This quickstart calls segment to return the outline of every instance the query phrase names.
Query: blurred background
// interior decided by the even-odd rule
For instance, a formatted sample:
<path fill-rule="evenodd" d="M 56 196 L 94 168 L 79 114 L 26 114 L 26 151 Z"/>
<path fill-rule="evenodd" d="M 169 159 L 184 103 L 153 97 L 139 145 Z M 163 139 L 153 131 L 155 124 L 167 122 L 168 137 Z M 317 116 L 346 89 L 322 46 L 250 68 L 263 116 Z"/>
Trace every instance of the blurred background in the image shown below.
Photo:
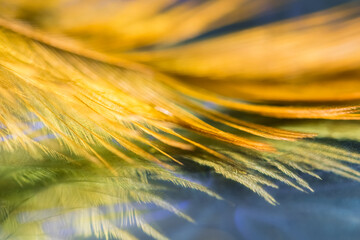
<path fill-rule="evenodd" d="M 265 240 L 269 239 L 290 240 L 316 240 L 320 239 L 335 240 L 353 240 L 360 239 L 360 183 L 354 180 L 344 178 L 328 172 L 315 171 L 323 179 L 321 180 L 299 172 L 299 176 L 306 180 L 315 192 L 303 193 L 280 182 L 275 183 L 279 185 L 279 189 L 265 189 L 278 201 L 279 205 L 273 206 L 247 188 L 233 181 L 227 180 L 222 176 L 215 174 L 212 170 L 189 163 L 186 176 L 191 180 L 204 185 L 223 197 L 222 201 L 199 191 L 183 188 L 177 188 L 165 195 L 168 201 L 194 219 L 195 223 L 188 222 L 172 213 L 150 204 L 139 206 L 139 209 L 148 210 L 144 218 L 168 237 L 175 240 Z M 299 17 L 334 7 L 346 3 L 360 4 L 360 1 L 334 0 L 292 0 L 280 5 L 273 5 L 269 2 L 263 6 L 266 10 L 248 19 L 208 31 L 198 36 L 187 39 L 180 44 L 185 44 L 231 32 L 244 30 L 271 23 Z M 54 239 L 71 239 L 72 226 L 55 220 L 46 222 L 43 227 L 44 231 Z M 360 153 L 360 143 L 353 141 L 332 140 L 324 138 L 316 141 L 338 146 Z M 131 230 L 140 239 L 152 239 L 141 231 L 135 228 Z M 270 120 L 266 122 L 275 126 L 279 123 L 284 123 L 284 120 Z M 360 171 L 360 166 L 354 164 L 353 168 Z M 75 239 L 99 239 L 94 237 Z M 261 122 L 261 117 L 257 121 Z"/>
<path fill-rule="evenodd" d="M 306 194 L 280 183 L 280 189 L 268 189 L 281 205 L 272 206 L 252 192 L 239 184 L 229 181 L 225 181 L 220 177 L 208 172 L 201 175 L 202 182 L 221 195 L 226 200 L 220 201 L 194 191 L 185 190 L 180 194 L 185 200 L 177 204 L 185 209 L 195 219 L 196 224 L 187 223 L 171 216 L 165 217 L 158 213 L 153 216 L 154 220 L 170 239 L 213 240 L 239 240 L 243 239 L 258 240 L 274 239 L 285 240 L 316 240 L 321 239 L 336 240 L 340 239 L 353 240 L 359 239 L 360 233 L 360 183 L 356 181 L 337 176 L 328 172 L 317 171 L 323 180 L 316 179 L 305 174 L 300 174 L 313 188 L 315 192 Z M 209 37 L 238 30 L 242 30 L 273 22 L 284 20 L 327 9 L 347 2 L 360 3 L 360 1 L 334 0 L 293 0 L 279 7 L 267 6 L 267 11 L 255 17 L 240 23 L 236 23 L 202 35 L 198 39 Z M 360 143 L 345 141 L 333 143 L 358 152 L 360 148 Z M 360 166 L 352 166 L 359 171 Z"/>

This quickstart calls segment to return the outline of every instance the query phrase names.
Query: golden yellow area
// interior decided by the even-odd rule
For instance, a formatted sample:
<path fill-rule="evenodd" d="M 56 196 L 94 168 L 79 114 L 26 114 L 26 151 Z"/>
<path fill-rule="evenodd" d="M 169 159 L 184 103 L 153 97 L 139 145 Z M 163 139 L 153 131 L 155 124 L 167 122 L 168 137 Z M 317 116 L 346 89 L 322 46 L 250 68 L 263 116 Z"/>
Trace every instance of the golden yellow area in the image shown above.
<path fill-rule="evenodd" d="M 354 153 L 345 154 L 343 149 L 311 141 L 319 132 L 323 138 L 329 136 L 329 132 L 319 129 L 317 124 L 290 126 L 286 131 L 281 124 L 272 127 L 273 119 L 320 119 L 325 126 L 331 120 L 358 120 L 360 93 L 360 48 L 359 7 L 348 4 L 300 17 L 196 41 L 197 36 L 233 23 L 249 19 L 266 11 L 266 3 L 276 7 L 287 2 L 266 0 L 219 0 L 178 2 L 174 0 L 101 1 L 97 0 L 85 1 L 57 0 L 49 1 L 1 0 L 0 15 L 0 135 L 2 140 L 1 151 L 12 153 L 20 149 L 35 158 L 49 157 L 76 163 L 76 158 L 85 159 L 110 169 L 114 175 L 120 173 L 109 159 L 130 164 L 154 163 L 172 171 L 183 164 L 182 158 L 187 158 L 202 165 L 210 166 L 217 172 L 250 188 L 274 205 L 276 201 L 263 189 L 264 185 L 277 187 L 269 178 L 279 180 L 300 190 L 312 188 L 294 172 L 300 171 L 316 176 L 311 170 L 318 169 L 331 171 L 346 177 L 359 179 L 359 174 L 344 163 L 358 163 L 358 155 Z M 33 138 L 52 133 L 56 138 L 36 142 Z M 44 128 L 33 131 L 29 124 L 40 121 Z M 343 134 L 340 139 L 356 139 L 353 134 Z"/>

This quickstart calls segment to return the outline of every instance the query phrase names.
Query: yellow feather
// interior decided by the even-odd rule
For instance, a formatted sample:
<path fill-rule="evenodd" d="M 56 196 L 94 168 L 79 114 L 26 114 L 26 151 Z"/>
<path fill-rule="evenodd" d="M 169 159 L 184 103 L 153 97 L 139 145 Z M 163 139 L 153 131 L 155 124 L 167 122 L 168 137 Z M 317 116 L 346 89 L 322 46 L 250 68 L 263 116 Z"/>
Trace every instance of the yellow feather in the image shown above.
<path fill-rule="evenodd" d="M 2 160 L 1 169 L 12 174 L 0 180 L 0 185 L 10 180 L 15 190 L 5 189 L 3 196 L 7 201 L 0 215 L 5 237 L 14 236 L 19 239 L 32 234 L 45 235 L 40 228 L 45 219 L 22 224 L 16 218 L 25 212 L 60 207 L 65 211 L 55 212 L 66 219 L 66 212 L 79 207 L 78 227 L 83 229 L 82 236 L 94 234 L 98 237 L 136 239 L 130 232 L 111 223 L 112 218 L 121 218 L 124 224 L 135 225 L 156 239 L 167 239 L 142 219 L 140 211 L 131 207 L 109 216 L 102 214 L 96 207 L 105 204 L 112 212 L 114 204 L 136 202 L 144 203 L 152 202 L 190 221 L 190 217 L 182 213 L 157 195 L 159 186 L 148 181 L 149 175 L 158 180 L 196 189 L 215 197 L 220 197 L 202 186 L 176 177 L 188 158 L 194 163 L 212 168 L 214 172 L 244 185 L 272 204 L 277 204 L 276 200 L 265 190 L 264 186 L 277 188 L 276 182 L 280 181 L 301 191 L 313 191 L 312 187 L 298 175 L 298 171 L 320 178 L 312 170 L 325 170 L 360 181 L 360 173 L 346 165 L 350 163 L 359 164 L 359 154 L 312 140 L 317 137 L 358 140 L 357 131 L 353 131 L 359 118 L 359 69 L 360 57 L 358 19 L 359 6 L 345 5 L 306 16 L 207 39 L 197 40 L 199 35 L 260 14 L 271 0 L 222 0 L 178 2 L 174 0 L 137 1 L 112 1 L 102 4 L 100 0 L 83 1 L 57 0 L 50 1 L 0 0 L 0 132 Z M 43 192 L 33 191 L 30 184 L 45 184 Z M 274 121 L 274 119 L 294 119 L 290 121 Z M 12 199 L 20 205 L 11 205 Z M 45 200 L 46 206 L 38 205 Z M 333 122 L 329 120 L 349 120 Z"/>

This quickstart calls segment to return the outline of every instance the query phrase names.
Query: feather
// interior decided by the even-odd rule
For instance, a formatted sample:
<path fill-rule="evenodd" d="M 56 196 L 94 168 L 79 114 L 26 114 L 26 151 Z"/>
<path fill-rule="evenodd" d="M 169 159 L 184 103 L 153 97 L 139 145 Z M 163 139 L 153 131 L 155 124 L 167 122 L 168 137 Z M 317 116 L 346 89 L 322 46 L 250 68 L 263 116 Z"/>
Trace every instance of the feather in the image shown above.
<path fill-rule="evenodd" d="M 259 0 L 255 1 L 185 1 L 157 0 L 151 5 L 146 1 L 77 1 L 61 0 L 45 1 L 2 0 L 0 11 L 0 132 L 3 176 L 0 184 L 4 186 L 1 214 L 1 224 L 6 238 L 22 239 L 26 236 L 47 236 L 41 227 L 48 217 L 36 220 L 36 214 L 43 209 L 53 209 L 63 222 L 76 222 L 82 236 L 94 235 L 100 238 L 136 239 L 125 227 L 133 224 L 155 239 L 167 239 L 141 217 L 141 211 L 131 207 L 131 202 L 154 203 L 190 221 L 190 217 L 173 207 L 160 197 L 159 184 L 148 180 L 149 176 L 158 181 L 169 181 L 176 185 L 196 189 L 218 198 L 216 194 L 200 185 L 177 177 L 187 159 L 194 163 L 212 168 L 214 172 L 244 185 L 274 205 L 276 201 L 264 187 L 278 187 L 276 183 L 280 181 L 301 191 L 313 191 L 309 184 L 297 174 L 301 172 L 317 177 L 313 170 L 324 170 L 360 181 L 360 173 L 347 165 L 359 163 L 360 156 L 323 142 L 322 138 L 359 140 L 356 132 L 343 130 L 357 125 L 359 117 L 358 68 L 358 23 L 358 6 L 345 5 L 306 16 L 207 39 L 195 40 L 202 34 L 260 14 L 272 1 Z M 105 206 L 110 214 L 103 214 L 99 206 Z M 76 219 L 68 214 L 79 208 Z M 114 210 L 116 204 L 126 204 L 125 208 Z M 272 119 L 296 119 L 281 122 Z M 115 223 L 117 218 L 121 220 L 120 228 Z M 5 186 L 10 180 L 12 187 Z M 48 205 L 39 205 L 44 200 Z"/>
<path fill-rule="evenodd" d="M 168 191 L 159 180 L 172 182 L 173 184 L 202 191 L 215 197 L 220 198 L 216 194 L 197 184 L 176 176 L 163 168 L 145 163 L 131 165 L 118 162 L 114 163 L 117 175 L 115 176 L 106 169 L 89 164 L 79 159 L 76 164 L 48 159 L 32 164 L 27 160 L 18 162 L 18 156 L 11 155 L 9 159 L 2 158 L 1 175 L 1 239 L 32 239 L 36 236 L 40 239 L 51 239 L 55 237 L 42 226 L 50 225 L 54 222 L 65 226 L 69 224 L 77 230 L 73 233 L 64 233 L 63 237 L 90 236 L 94 235 L 99 238 L 136 239 L 128 229 L 132 226 L 142 229 L 147 234 L 157 239 L 167 239 L 163 235 L 153 228 L 149 224 L 143 217 L 145 213 L 140 207 L 151 203 L 190 221 L 191 218 L 161 198 Z M 26 156 L 22 151 L 22 156 Z M 109 154 L 108 158 L 113 158 Z"/>

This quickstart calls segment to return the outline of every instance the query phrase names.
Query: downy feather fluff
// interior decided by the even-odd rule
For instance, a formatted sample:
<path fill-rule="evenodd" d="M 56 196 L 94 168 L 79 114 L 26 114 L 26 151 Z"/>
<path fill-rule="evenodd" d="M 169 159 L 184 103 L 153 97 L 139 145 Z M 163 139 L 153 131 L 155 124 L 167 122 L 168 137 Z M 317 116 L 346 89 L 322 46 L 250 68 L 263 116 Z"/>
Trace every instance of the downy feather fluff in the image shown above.
<path fill-rule="evenodd" d="M 168 187 L 161 186 L 161 181 L 169 181 L 177 185 L 196 189 L 219 198 L 216 194 L 200 185 L 178 177 L 185 159 L 211 168 L 217 173 L 242 184 L 258 194 L 271 204 L 277 204 L 276 200 L 264 190 L 264 186 L 277 187 L 276 182 L 281 181 L 302 191 L 312 191 L 311 187 L 296 173 L 302 172 L 318 177 L 312 170 L 320 169 L 358 180 L 360 173 L 349 167 L 349 163 L 359 164 L 360 155 L 316 140 L 322 138 L 358 140 L 357 130 L 360 104 L 359 77 L 360 50 L 359 6 L 348 4 L 301 17 L 210 38 L 195 38 L 202 34 L 261 14 L 268 4 L 279 5 L 287 2 L 264 0 L 251 1 L 241 0 L 181 1 L 172 0 L 137 1 L 85 1 L 57 0 L 47 1 L 1 0 L 0 15 L 0 81 L 1 193 L 1 228 L 5 238 L 47 238 L 41 226 L 49 216 L 37 220 L 30 212 L 53 209 L 53 216 L 63 215 L 63 221 L 75 221 L 82 236 L 94 235 L 99 238 L 136 239 L 124 226 L 135 225 L 158 240 L 167 238 L 141 219 L 142 212 L 131 206 L 133 202 L 152 202 L 187 219 L 192 219 L 160 198 Z M 107 206 L 108 215 L 98 209 L 101 205 Z M 75 208 L 79 213 L 75 219 L 69 215 Z M 124 208 L 115 210 L 116 204 L 123 204 Z M 294 119 L 280 122 L 272 119 Z"/>

